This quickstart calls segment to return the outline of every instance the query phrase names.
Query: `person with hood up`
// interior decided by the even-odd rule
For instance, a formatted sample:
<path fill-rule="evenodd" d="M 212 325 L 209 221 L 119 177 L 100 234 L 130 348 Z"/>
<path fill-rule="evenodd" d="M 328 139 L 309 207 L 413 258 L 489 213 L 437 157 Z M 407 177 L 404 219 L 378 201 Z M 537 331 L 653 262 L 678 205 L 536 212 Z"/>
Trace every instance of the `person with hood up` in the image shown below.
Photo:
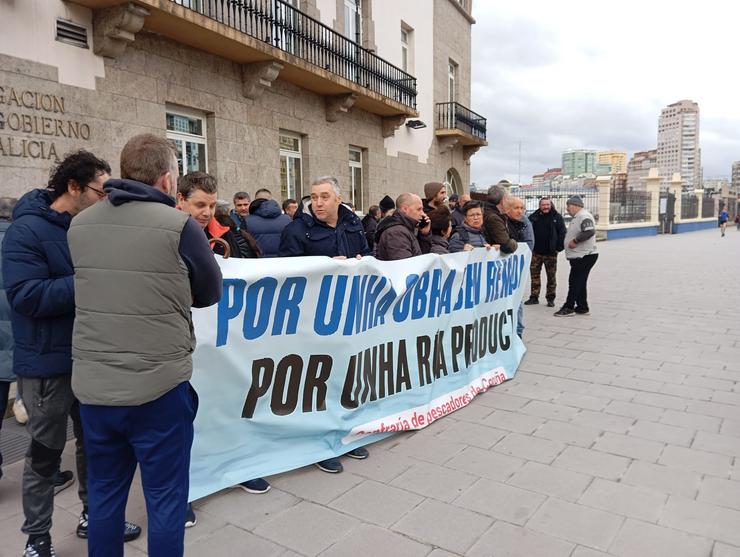
<path fill-rule="evenodd" d="M 396 210 L 393 215 L 384 219 L 379 223 L 376 233 L 376 257 L 380 260 L 399 260 L 421 255 L 422 253 L 418 237 L 419 233 L 426 236 L 430 233 L 431 225 L 429 218 L 425 215 L 422 202 L 419 196 L 412 193 L 403 193 L 396 199 Z"/>
<path fill-rule="evenodd" d="M 249 217 L 246 224 L 246 231 L 254 237 L 262 252 L 263 257 L 277 257 L 279 252 L 281 235 L 283 231 L 292 221 L 289 215 L 283 213 L 279 204 L 274 199 L 256 195 L 249 208 Z M 269 194 L 267 190 L 262 190 Z"/>

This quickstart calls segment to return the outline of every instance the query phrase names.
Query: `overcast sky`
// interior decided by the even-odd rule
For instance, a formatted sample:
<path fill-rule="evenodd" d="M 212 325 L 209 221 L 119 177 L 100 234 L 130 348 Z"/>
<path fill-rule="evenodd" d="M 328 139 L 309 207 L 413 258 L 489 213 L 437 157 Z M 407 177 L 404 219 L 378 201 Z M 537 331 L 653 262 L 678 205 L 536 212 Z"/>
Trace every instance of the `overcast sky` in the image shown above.
<path fill-rule="evenodd" d="M 662 107 L 682 99 L 692 99 L 700 104 L 700 141 L 705 178 L 730 175 L 732 161 L 740 159 L 740 6 L 728 0 L 705 0 L 689 4 L 627 0 L 611 4 L 580 0 L 557 2 L 550 0 L 522 0 L 513 2 L 474 0 L 472 46 L 472 109 L 488 119 L 488 145 L 472 157 L 471 181 L 484 186 L 505 178 L 513 182 L 518 179 L 518 146 L 521 141 L 521 183 L 530 183 L 532 175 L 560 165 L 562 151 L 569 148 L 616 149 L 632 153 L 656 147 L 658 118 Z"/>

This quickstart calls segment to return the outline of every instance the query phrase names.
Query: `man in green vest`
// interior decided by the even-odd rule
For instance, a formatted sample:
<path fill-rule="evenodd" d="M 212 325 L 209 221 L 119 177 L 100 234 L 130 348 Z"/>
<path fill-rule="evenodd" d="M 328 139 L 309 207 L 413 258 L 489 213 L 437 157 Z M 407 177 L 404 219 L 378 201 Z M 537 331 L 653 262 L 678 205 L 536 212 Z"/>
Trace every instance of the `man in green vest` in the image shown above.
<path fill-rule="evenodd" d="M 195 345 L 190 307 L 207 307 L 219 301 L 222 289 L 222 275 L 201 227 L 186 213 L 174 209 L 178 168 L 176 153 L 170 142 L 159 136 L 144 134 L 132 137 L 123 148 L 120 158 L 121 179 L 105 183 L 106 199 L 73 219 L 68 236 L 75 273 L 76 318 L 72 342 L 73 366 L 72 387 L 80 405 L 88 459 L 88 496 L 90 513 L 88 555 L 96 557 L 122 557 L 124 512 L 131 482 L 138 463 L 148 512 L 148 552 L 150 556 L 182 556 L 184 541 L 184 518 L 188 497 L 190 452 L 193 438 L 193 420 L 197 411 L 197 395 L 189 383 L 192 372 L 191 355 Z"/>

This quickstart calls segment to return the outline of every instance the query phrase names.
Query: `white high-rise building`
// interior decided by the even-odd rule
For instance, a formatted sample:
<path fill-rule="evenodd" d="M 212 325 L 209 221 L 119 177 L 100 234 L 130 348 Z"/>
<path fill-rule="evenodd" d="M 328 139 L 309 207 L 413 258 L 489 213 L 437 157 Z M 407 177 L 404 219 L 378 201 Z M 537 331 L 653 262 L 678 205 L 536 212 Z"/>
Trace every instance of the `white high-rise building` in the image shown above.
<path fill-rule="evenodd" d="M 699 145 L 700 116 L 698 103 L 688 100 L 681 100 L 662 109 L 659 121 L 657 144 L 657 163 L 663 185 L 666 185 L 674 173 L 680 173 L 684 189 L 689 190 L 701 187 L 701 155 Z"/>

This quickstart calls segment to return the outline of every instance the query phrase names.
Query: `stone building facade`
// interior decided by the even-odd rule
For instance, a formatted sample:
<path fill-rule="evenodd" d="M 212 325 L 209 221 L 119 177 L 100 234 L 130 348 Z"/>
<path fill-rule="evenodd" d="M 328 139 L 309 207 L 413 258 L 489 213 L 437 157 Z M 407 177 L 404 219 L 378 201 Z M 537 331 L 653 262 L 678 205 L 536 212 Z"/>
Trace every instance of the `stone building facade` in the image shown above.
<path fill-rule="evenodd" d="M 425 181 L 450 179 L 459 192 L 468 188 L 470 157 L 485 143 L 485 121 L 465 108 L 470 105 L 470 56 L 471 6 L 454 0 L 408 0 L 408 5 L 393 10 L 391 0 L 273 0 L 291 24 L 316 27 L 335 44 L 347 30 L 347 10 L 356 9 L 353 36 L 369 52 L 351 43 L 350 68 L 340 76 L 314 64 L 299 50 L 302 46 L 286 35 L 280 49 L 256 40 L 248 33 L 224 24 L 226 15 L 207 11 L 230 3 L 210 0 L 31 0 L 2 8 L 12 31 L 0 38 L 0 182 L 3 195 L 16 196 L 46 183 L 51 165 L 68 151 L 85 148 L 108 160 L 118 175 L 118 154 L 129 136 L 146 131 L 169 136 L 180 147 L 182 170 L 206 170 L 218 178 L 221 198 L 228 199 L 235 191 L 269 188 L 275 197 L 301 197 L 314 177 L 330 174 L 339 177 L 344 197 L 363 211 L 388 193 L 393 197 L 406 190 L 421 192 Z M 363 82 L 375 66 L 351 65 L 360 58 L 387 66 L 395 77 L 402 63 L 416 74 L 415 95 L 402 98 L 388 92 L 405 79 L 382 77 L 383 91 L 369 90 Z M 38 44 L 38 49 L 27 48 L 29 38 Z M 456 66 L 452 90 L 450 67 Z M 262 4 L 261 0 L 249 0 L 241 4 Z M 450 118 L 449 101 L 456 101 Z"/>

